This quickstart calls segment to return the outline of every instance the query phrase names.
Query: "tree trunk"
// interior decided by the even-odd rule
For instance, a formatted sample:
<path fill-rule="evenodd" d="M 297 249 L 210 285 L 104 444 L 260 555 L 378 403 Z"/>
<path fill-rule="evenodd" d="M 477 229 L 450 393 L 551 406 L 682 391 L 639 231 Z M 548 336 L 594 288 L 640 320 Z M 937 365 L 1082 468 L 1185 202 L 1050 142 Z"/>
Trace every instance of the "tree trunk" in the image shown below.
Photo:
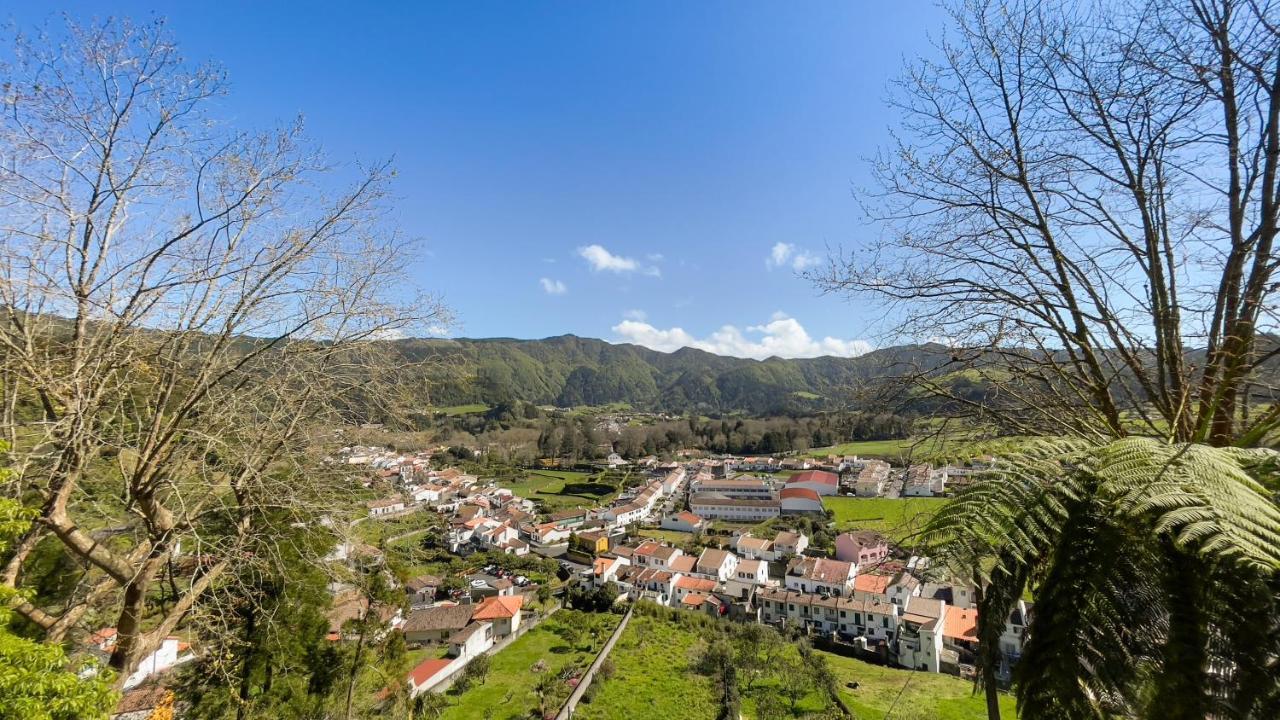
<path fill-rule="evenodd" d="M 1171 539 L 1164 539 L 1163 552 L 1169 565 L 1166 584 L 1169 612 L 1169 627 L 1162 673 L 1157 677 L 1154 697 L 1158 698 L 1161 716 L 1170 720 L 1202 720 L 1210 715 L 1208 688 L 1208 622 L 1202 609 L 1205 591 L 1204 580 L 1207 569 L 1194 557 L 1176 547 Z"/>

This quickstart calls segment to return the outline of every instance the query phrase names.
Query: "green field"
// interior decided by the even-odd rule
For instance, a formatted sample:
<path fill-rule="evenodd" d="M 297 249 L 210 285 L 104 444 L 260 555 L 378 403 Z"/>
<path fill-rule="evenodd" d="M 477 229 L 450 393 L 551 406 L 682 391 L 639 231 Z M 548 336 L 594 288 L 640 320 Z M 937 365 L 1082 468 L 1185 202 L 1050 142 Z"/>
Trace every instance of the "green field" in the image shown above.
<path fill-rule="evenodd" d="M 861 498 L 843 496 L 824 498 L 824 506 L 833 512 L 837 530 L 875 530 L 894 540 L 901 542 L 920 530 L 927 521 L 947 501 L 942 498 Z"/>
<path fill-rule="evenodd" d="M 984 698 L 973 694 L 973 684 L 954 676 L 910 671 L 879 666 L 824 652 L 840 683 L 842 698 L 858 718 L 886 718 L 890 720 L 983 720 L 987 717 Z M 1002 718 L 1015 718 L 1017 713 L 1012 696 L 1001 695 Z M 856 690 L 846 687 L 849 682 L 859 683 Z"/>
<path fill-rule="evenodd" d="M 376 547 L 384 540 L 408 532 L 427 529 L 441 524 L 440 516 L 432 510 L 422 509 L 404 515 L 385 519 L 369 518 L 363 520 L 354 526 L 354 535 L 361 541 Z"/>
<path fill-rule="evenodd" d="M 601 683 L 592 702 L 579 704 L 574 717 L 590 720 L 661 718 L 681 718 L 685 720 L 711 720 L 719 715 L 720 703 L 710 678 L 696 672 L 693 666 L 706 641 L 701 638 L 707 629 L 690 627 L 663 618 L 637 613 L 610 655 L 616 670 L 612 678 Z M 973 683 L 951 676 L 888 668 L 825 652 L 815 651 L 826 659 L 837 678 L 840 696 L 858 718 L 888 718 L 892 720 L 985 720 L 986 714 L 984 697 L 973 694 Z M 761 694 L 777 694 L 776 678 L 757 678 L 751 687 L 740 687 L 742 718 L 756 718 L 756 701 Z M 822 711 L 824 701 L 814 689 L 797 702 L 798 715 Z M 1006 695 L 1001 698 L 1002 717 L 1016 718 L 1014 698 Z M 858 683 L 857 689 L 848 688 L 848 683 Z"/>
<path fill-rule="evenodd" d="M 544 677 L 556 678 L 572 665 L 584 671 L 620 620 L 618 615 L 583 613 L 571 610 L 560 610 L 510 645 L 492 656 L 490 670 L 484 682 L 459 695 L 448 694 L 451 705 L 440 717 L 446 720 L 470 720 L 476 718 L 491 718 L 495 720 L 527 719 L 538 707 L 537 681 Z M 557 630 L 569 624 L 583 631 L 577 645 L 572 648 Z M 560 701 L 551 704 L 557 709 L 572 689 L 566 683 L 559 683 L 554 692 Z M 538 673 L 533 669 L 541 661 L 546 669 Z"/>
<path fill-rule="evenodd" d="M 486 412 L 490 409 L 490 406 L 480 403 L 474 403 L 472 404 L 466 404 L 450 406 L 432 407 L 428 408 L 429 412 L 444 414 L 448 416 L 457 416 L 471 414 L 478 414 Z"/>
<path fill-rule="evenodd" d="M 668 543 L 674 546 L 682 546 L 692 542 L 694 538 L 693 534 L 681 531 L 665 529 L 647 528 L 643 528 L 637 531 L 640 536 Z"/>
<path fill-rule="evenodd" d="M 954 449 L 960 443 L 952 441 L 940 441 L 935 437 L 861 441 L 845 443 L 829 447 L 813 449 L 805 454 L 811 457 L 825 457 L 829 455 L 853 455 L 880 458 L 892 461 L 900 461 L 911 458 L 926 456 L 945 449 Z"/>
<path fill-rule="evenodd" d="M 603 681 L 592 702 L 578 705 L 574 715 L 583 720 L 678 718 L 682 720 L 715 720 L 719 707 L 709 678 L 698 674 L 690 667 L 703 643 L 696 632 L 651 616 L 636 614 L 609 655 L 616 669 L 613 678 Z"/>
<path fill-rule="evenodd" d="M 599 474 L 571 471 L 531 470 L 522 473 L 520 477 L 513 479 L 499 479 L 498 484 L 513 491 L 516 495 L 540 502 L 544 511 L 550 513 L 566 509 L 594 507 L 607 504 L 618 494 L 614 485 L 598 482 Z"/>

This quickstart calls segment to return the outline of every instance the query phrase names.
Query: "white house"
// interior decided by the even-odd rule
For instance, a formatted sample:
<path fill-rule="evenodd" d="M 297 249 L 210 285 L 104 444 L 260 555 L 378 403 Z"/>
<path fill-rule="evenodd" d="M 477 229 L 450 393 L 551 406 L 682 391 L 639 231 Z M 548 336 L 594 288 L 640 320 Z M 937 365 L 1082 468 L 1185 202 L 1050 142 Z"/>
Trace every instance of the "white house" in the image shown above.
<path fill-rule="evenodd" d="M 744 558 L 771 561 L 776 558 L 772 541 L 766 539 L 753 537 L 749 534 L 743 534 L 735 538 L 734 545 L 736 553 Z"/>
<path fill-rule="evenodd" d="M 633 564 L 643 567 L 653 567 L 661 569 L 670 569 L 672 561 L 684 554 L 680 549 L 658 543 L 654 541 L 646 541 L 637 547 L 633 552 L 631 560 Z"/>
<path fill-rule="evenodd" d="M 785 574 L 784 582 L 787 589 L 807 593 L 825 594 L 839 597 L 853 594 L 856 566 L 848 562 L 823 558 L 802 557 L 792 561 Z"/>
<path fill-rule="evenodd" d="M 383 499 L 370 501 L 366 503 L 369 517 L 374 518 L 379 518 L 395 514 L 404 511 L 406 507 L 404 500 L 399 498 L 387 498 Z"/>
<path fill-rule="evenodd" d="M 452 634 L 448 640 L 448 653 L 451 657 L 467 659 L 473 658 L 483 653 L 493 646 L 494 642 L 493 623 L 483 622 L 473 622 Z"/>
<path fill-rule="evenodd" d="M 757 559 L 739 560 L 734 573 L 734 578 L 741 581 L 763 586 L 769 585 L 768 562 Z"/>
<path fill-rule="evenodd" d="M 193 659 L 194 655 L 188 652 L 189 645 L 175 637 L 169 637 L 164 639 L 156 650 L 141 660 L 136 669 L 125 681 L 123 689 L 128 690 L 136 687 L 152 676 L 166 671 L 182 663 Z M 116 628 L 104 628 L 92 634 L 88 640 L 96 651 L 109 655 L 115 648 L 117 633 Z"/>
<path fill-rule="evenodd" d="M 808 537 L 802 533 L 795 533 L 783 531 L 777 534 L 773 541 L 773 550 L 777 559 L 799 555 L 805 551 L 809 544 Z"/>
<path fill-rule="evenodd" d="M 705 519 L 693 513 L 686 511 L 682 511 L 663 518 L 660 524 L 660 528 L 692 533 L 702 531 L 707 527 L 708 523 Z"/>
<path fill-rule="evenodd" d="M 695 573 L 713 578 L 719 582 L 723 582 L 733 576 L 737 568 L 739 560 L 735 554 L 724 550 L 709 548 L 703 550 L 695 567 Z"/>

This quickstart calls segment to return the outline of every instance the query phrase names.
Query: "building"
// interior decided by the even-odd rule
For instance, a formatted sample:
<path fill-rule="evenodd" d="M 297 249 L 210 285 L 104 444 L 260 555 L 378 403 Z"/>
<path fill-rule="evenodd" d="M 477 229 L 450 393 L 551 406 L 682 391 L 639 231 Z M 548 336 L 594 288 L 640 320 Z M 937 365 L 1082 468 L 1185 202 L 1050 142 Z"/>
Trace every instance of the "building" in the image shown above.
<path fill-rule="evenodd" d="M 902 613 L 896 647 L 899 664 L 907 668 L 935 673 L 940 672 L 944 659 L 943 635 L 946 604 L 941 601 L 918 598 L 910 599 Z M 951 652 L 953 665 L 959 659 Z"/>
<path fill-rule="evenodd" d="M 471 623 L 462 629 L 452 634 L 447 641 L 449 645 L 448 653 L 451 657 L 467 659 L 473 658 L 483 653 L 493 646 L 495 640 L 492 623 L 480 621 Z"/>
<path fill-rule="evenodd" d="M 787 624 L 826 634 L 837 634 L 847 639 L 862 637 L 886 643 L 894 638 L 898 630 L 899 608 L 889 603 L 842 597 L 824 596 L 777 588 L 766 588 L 759 593 L 762 621 L 771 624 Z"/>
<path fill-rule="evenodd" d="M 781 513 L 786 515 L 805 514 L 822 514 L 824 510 L 822 500 L 818 493 L 811 489 L 798 487 L 785 487 L 779 495 Z"/>
<path fill-rule="evenodd" d="M 714 578 L 719 582 L 723 582 L 733 576 L 737 568 L 739 560 L 733 553 L 723 550 L 711 548 L 706 548 L 699 557 L 695 569 L 695 573 Z"/>
<path fill-rule="evenodd" d="M 401 628 L 407 643 L 442 642 L 469 624 L 472 618 L 474 606 L 468 605 L 443 605 L 410 611 Z"/>
<path fill-rule="evenodd" d="M 800 555 L 806 550 L 809 544 L 808 537 L 802 533 L 795 533 L 783 531 L 777 534 L 773 541 L 773 550 L 777 559 Z"/>
<path fill-rule="evenodd" d="M 575 546 L 585 552 L 595 555 L 608 552 L 610 545 L 610 536 L 605 532 L 598 530 L 592 530 L 590 531 L 580 531 L 573 536 Z"/>
<path fill-rule="evenodd" d="M 888 480 L 891 468 L 888 463 L 878 460 L 868 460 L 861 468 L 854 483 L 855 494 L 860 497 L 876 497 L 881 495 Z"/>
<path fill-rule="evenodd" d="M 592 573 L 593 578 L 592 582 L 595 587 L 599 587 L 609 582 L 614 580 L 619 571 L 623 568 L 630 565 L 630 561 L 626 558 L 617 557 L 613 558 L 606 557 L 596 558 L 593 564 Z"/>
<path fill-rule="evenodd" d="M 876 533 L 868 531 L 861 531 L 839 534 L 834 541 L 836 559 L 853 563 L 861 567 L 882 561 L 888 556 L 889 548 L 885 539 Z"/>
<path fill-rule="evenodd" d="M 367 502 L 368 516 L 372 518 L 379 518 L 396 514 L 404 511 L 406 507 L 404 500 L 400 498 L 387 498 Z"/>
<path fill-rule="evenodd" d="M 946 469 L 935 469 L 929 464 L 917 464 L 909 467 L 906 473 L 902 495 L 909 497 L 929 497 L 940 496 L 945 493 L 947 474 Z"/>
<path fill-rule="evenodd" d="M 767 500 L 776 499 L 777 491 L 774 481 L 761 478 L 744 478 L 724 479 L 704 478 L 700 477 L 695 479 L 691 485 L 692 492 L 702 494 L 714 494 L 734 499 L 748 499 Z"/>
<path fill-rule="evenodd" d="M 673 605 L 678 604 L 687 596 L 691 594 L 711 594 L 717 589 L 718 585 L 717 581 L 713 579 L 688 576 L 682 576 L 675 579 L 672 586 L 672 594 L 670 600 Z"/>
<path fill-rule="evenodd" d="M 811 490 L 821 496 L 828 496 L 837 494 L 839 489 L 839 478 L 835 473 L 817 470 L 810 470 L 795 475 L 788 479 L 785 486 L 787 489 L 798 488 Z"/>
<path fill-rule="evenodd" d="M 410 604 L 413 605 L 432 602 L 438 589 L 443 581 L 434 575 L 422 575 L 407 581 L 405 585 L 405 591 Z"/>
<path fill-rule="evenodd" d="M 443 658 L 430 658 L 423 661 L 407 674 L 406 680 L 410 691 L 410 698 L 415 698 L 423 692 L 429 691 L 433 687 L 451 675 L 453 671 L 460 668 L 461 664 L 457 659 Z"/>
<path fill-rule="evenodd" d="M 749 534 L 743 534 L 736 537 L 734 541 L 734 548 L 736 553 L 744 558 L 771 561 L 776 557 L 772 541 L 754 537 Z"/>
<path fill-rule="evenodd" d="M 683 511 L 663 518 L 660 524 L 660 528 L 692 533 L 700 532 L 706 529 L 709 523 L 703 518 L 691 512 Z"/>
<path fill-rule="evenodd" d="M 683 554 L 681 549 L 661 544 L 655 541 L 646 541 L 637 547 L 632 554 L 631 563 L 640 567 L 653 567 L 663 569 L 670 569 L 671 562 Z"/>
<path fill-rule="evenodd" d="M 691 511 L 705 519 L 756 522 L 776 517 L 781 513 L 781 503 L 777 500 L 734 499 L 712 494 L 698 494 L 691 497 L 689 501 Z"/>
<path fill-rule="evenodd" d="M 823 558 L 800 557 L 789 563 L 784 579 L 786 589 L 804 593 L 825 594 L 838 597 L 852 595 L 857 566 L 848 562 Z"/>
<path fill-rule="evenodd" d="M 501 639 L 518 631 L 521 618 L 524 599 L 523 595 L 510 595 L 491 597 L 487 598 L 480 604 L 471 617 L 472 621 L 487 621 L 492 624 L 493 628 L 492 634 L 494 638 Z"/>
<path fill-rule="evenodd" d="M 734 579 L 752 584 L 764 586 L 769 585 L 768 562 L 758 559 L 739 560 L 734 573 Z"/>

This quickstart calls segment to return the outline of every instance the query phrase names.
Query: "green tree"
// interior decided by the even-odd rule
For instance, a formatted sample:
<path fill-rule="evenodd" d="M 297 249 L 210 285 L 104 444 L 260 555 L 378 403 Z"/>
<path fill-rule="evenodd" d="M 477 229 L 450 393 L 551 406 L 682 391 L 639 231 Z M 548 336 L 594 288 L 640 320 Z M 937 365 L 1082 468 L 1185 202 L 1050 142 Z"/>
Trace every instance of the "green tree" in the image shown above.
<path fill-rule="evenodd" d="M 10 588 L 0 587 L 0 720 L 76 720 L 82 718 L 105 718 L 117 698 L 111 689 L 109 672 L 81 679 L 70 665 L 63 649 L 58 645 L 38 642 L 15 634 L 8 628 L 13 614 L 8 606 L 18 595 Z M 0 556 L 6 552 L 11 539 L 25 532 L 34 515 L 12 499 L 0 498 Z"/>
<path fill-rule="evenodd" d="M 975 575 L 983 589 L 979 610 L 980 664 L 986 672 L 1000 664 L 999 641 L 1007 616 L 1034 580 L 1037 599 L 1015 678 L 1020 714 L 1028 718 L 1132 715 L 1155 718 L 1258 717 L 1273 715 L 1280 699 L 1273 663 L 1277 653 L 1276 573 L 1280 566 L 1280 511 L 1255 476 L 1274 480 L 1280 453 L 1130 438 L 1098 446 L 1082 441 L 1038 441 L 1000 463 L 942 509 L 924 532 L 938 559 Z M 1229 679 L 1213 668 L 1233 668 Z"/>

